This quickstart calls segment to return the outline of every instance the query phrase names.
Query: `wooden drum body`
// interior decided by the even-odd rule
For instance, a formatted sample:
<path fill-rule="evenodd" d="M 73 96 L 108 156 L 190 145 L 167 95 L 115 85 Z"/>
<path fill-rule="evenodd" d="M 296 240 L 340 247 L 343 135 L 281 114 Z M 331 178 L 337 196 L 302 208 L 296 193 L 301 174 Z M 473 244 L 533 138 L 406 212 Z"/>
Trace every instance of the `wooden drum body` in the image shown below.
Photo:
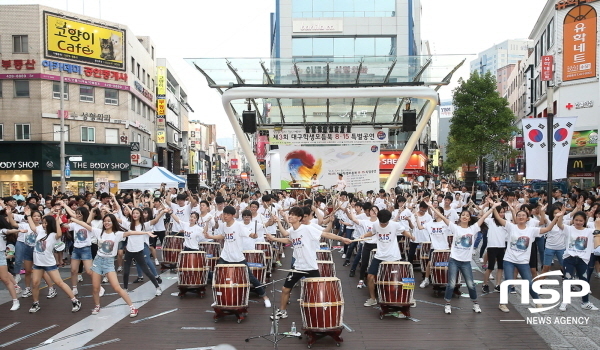
<path fill-rule="evenodd" d="M 332 255 L 331 250 L 330 250 L 321 249 L 316 252 L 318 262 L 319 261 L 329 261 L 333 262 L 333 258 Z M 325 276 L 320 276 L 323 277 Z"/>
<path fill-rule="evenodd" d="M 213 279 L 212 291 L 215 304 L 214 308 L 243 308 L 248 306 L 248 302 L 250 285 L 247 267 L 245 264 L 217 264 L 215 268 Z"/>
<path fill-rule="evenodd" d="M 427 264 L 429 263 L 431 246 L 431 242 L 422 242 L 421 244 L 420 242 L 421 252 L 420 256 L 421 266 L 421 271 L 425 271 Z"/>
<path fill-rule="evenodd" d="M 165 236 L 164 240 L 163 249 L 163 262 L 169 264 L 176 264 L 178 261 L 178 257 L 179 253 L 183 250 L 184 244 L 184 238 L 179 236 L 175 236 L 169 235 L 170 236 Z"/>
<path fill-rule="evenodd" d="M 179 253 L 177 265 L 178 269 L 177 273 L 179 286 L 188 287 L 195 287 L 204 286 L 207 284 L 208 270 L 205 259 L 205 252 L 199 251 L 183 251 Z"/>
<path fill-rule="evenodd" d="M 378 302 L 381 304 L 402 306 L 403 305 L 409 305 L 413 295 L 415 282 L 411 263 L 398 261 L 396 262 L 380 262 L 376 283 L 378 294 Z"/>
<path fill-rule="evenodd" d="M 258 242 L 256 243 L 255 244 L 255 250 L 258 250 L 263 251 L 265 259 L 265 263 L 267 268 L 267 273 L 271 274 L 272 268 L 273 254 L 273 250 L 272 245 L 268 242 Z"/>
<path fill-rule="evenodd" d="M 206 264 L 209 270 L 210 271 L 214 271 L 215 266 L 216 266 L 220 256 L 221 251 L 221 247 L 220 243 L 216 242 L 199 242 L 199 249 L 205 252 Z"/>
<path fill-rule="evenodd" d="M 304 330 L 323 330 L 323 331 L 342 328 L 344 307 L 344 303 L 340 279 L 333 277 L 321 277 L 317 278 L 305 278 L 301 280 L 301 299 L 300 304 Z"/>
<path fill-rule="evenodd" d="M 262 250 L 247 250 L 242 252 L 243 253 L 251 272 L 259 281 L 262 284 L 266 282 L 266 276 L 267 272 L 265 255 Z"/>
<path fill-rule="evenodd" d="M 434 285 L 447 285 L 448 281 L 448 265 L 450 258 L 451 250 L 435 250 L 431 255 L 431 283 Z"/>
<path fill-rule="evenodd" d="M 318 260 L 317 262 L 320 275 L 320 277 L 336 277 L 335 264 L 331 261 L 320 261 Z"/>

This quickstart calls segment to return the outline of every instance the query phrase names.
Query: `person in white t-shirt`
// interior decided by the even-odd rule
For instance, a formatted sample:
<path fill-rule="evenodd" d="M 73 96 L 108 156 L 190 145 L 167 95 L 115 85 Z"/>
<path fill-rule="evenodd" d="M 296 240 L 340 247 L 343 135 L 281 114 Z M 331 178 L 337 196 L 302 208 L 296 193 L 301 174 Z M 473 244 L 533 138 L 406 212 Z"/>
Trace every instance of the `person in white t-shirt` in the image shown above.
<path fill-rule="evenodd" d="M 425 277 L 423 281 L 420 285 L 420 288 L 425 288 L 430 284 L 431 264 L 431 254 L 436 250 L 448 250 L 448 241 L 449 229 L 447 224 L 442 220 L 442 216 L 445 216 L 443 208 L 432 206 L 434 214 L 434 220 L 427 222 L 422 226 L 419 219 L 416 221 L 418 230 L 426 231 L 431 243 L 431 248 L 428 254 L 430 258 L 429 263 L 426 267 Z M 426 252 L 422 252 L 423 255 Z"/>
<path fill-rule="evenodd" d="M 479 231 L 481 226 L 486 218 L 492 213 L 493 209 L 489 210 L 482 215 L 476 223 L 470 225 L 471 215 L 469 211 L 463 210 L 460 214 L 458 224 L 452 223 L 435 208 L 432 207 L 433 211 L 442 218 L 445 224 L 449 227 L 450 231 L 454 236 L 451 248 L 450 260 L 448 264 L 448 283 L 446 287 L 444 299 L 446 300 L 444 312 L 449 315 L 452 311 L 451 304 L 451 300 L 455 287 L 459 272 L 460 272 L 464 279 L 468 289 L 470 297 L 473 303 L 473 310 L 476 314 L 482 312 L 477 300 L 477 294 L 473 278 L 471 263 L 472 257 L 474 239 Z M 499 206 L 501 203 L 494 203 L 493 206 Z"/>
<path fill-rule="evenodd" d="M 243 264 L 248 265 L 243 254 L 243 241 L 245 237 L 257 238 L 257 233 L 250 233 L 244 228 L 242 223 L 235 220 L 236 210 L 233 206 L 225 206 L 222 213 L 223 223 L 221 230 L 222 234 L 210 236 L 208 226 L 205 227 L 204 234 L 207 239 L 220 240 L 224 240 L 224 244 L 218 264 Z M 252 273 L 249 267 L 246 267 L 250 282 L 254 287 L 256 292 L 264 301 L 265 307 L 271 307 L 270 301 L 259 281 Z"/>
<path fill-rule="evenodd" d="M 12 299 L 12 306 L 10 311 L 17 311 L 20 307 L 20 303 L 18 299 L 17 292 L 20 288 L 17 289 L 18 286 L 13 277 L 8 270 L 8 264 L 6 258 L 6 237 L 10 235 L 16 235 L 19 233 L 25 233 L 29 230 L 23 228 L 21 229 L 9 229 L 9 224 L 3 217 L 0 221 L 1 228 L 0 231 L 0 279 L 5 285 Z"/>
<path fill-rule="evenodd" d="M 177 216 L 173 216 L 173 218 L 180 226 L 184 232 L 183 236 L 184 238 L 184 251 L 199 251 L 199 243 L 202 242 L 208 241 L 204 236 L 203 227 L 198 225 L 199 215 L 196 211 L 190 214 L 190 222 L 181 221 Z"/>
<path fill-rule="evenodd" d="M 370 297 L 363 306 L 372 306 L 377 305 L 377 301 L 375 297 L 375 279 L 378 273 L 379 265 L 383 262 L 400 261 L 402 258 L 396 236 L 400 233 L 411 240 L 415 239 L 403 225 L 398 222 L 390 221 L 392 214 L 389 210 L 380 210 L 377 215 L 379 222 L 373 224 L 372 231 L 364 234 L 361 238 L 367 238 L 373 236 L 377 237 L 377 251 L 368 269 L 368 285 Z M 411 300 L 411 304 L 415 305 L 414 300 Z"/>
<path fill-rule="evenodd" d="M 316 193 L 318 191 L 320 184 L 318 179 L 317 178 L 317 174 L 313 174 L 311 178 L 311 184 L 310 182 L 311 191 L 312 193 Z"/>
<path fill-rule="evenodd" d="M 180 220 L 184 221 L 189 222 L 189 217 L 191 213 L 191 209 L 197 205 L 197 202 L 188 190 L 187 195 L 183 193 L 178 194 L 176 197 L 176 203 L 171 203 L 171 207 L 173 211 L 172 215 L 177 215 Z M 172 223 L 173 223 L 171 231 L 174 232 L 180 232 L 182 231 L 178 224 L 172 219 Z M 189 198 L 190 202 L 186 204 L 186 198 Z"/>
<path fill-rule="evenodd" d="M 343 177 L 343 174 L 338 174 L 338 178 L 337 182 L 335 186 L 335 190 L 338 192 L 345 191 L 347 186 L 347 184 Z"/>
<path fill-rule="evenodd" d="M 359 281 L 356 288 L 362 288 L 366 287 L 365 281 L 367 274 L 367 270 L 371 252 L 372 250 L 377 248 L 377 237 L 372 235 L 369 240 L 363 242 L 362 247 L 356 257 L 351 267 L 350 273 L 350 277 L 354 277 L 355 271 L 360 261 L 361 263 L 361 268 L 359 272 Z M 372 233 L 372 227 L 378 220 L 377 215 L 379 211 L 378 207 L 374 206 L 371 203 L 367 202 L 363 204 L 364 215 L 369 217 L 361 219 L 355 216 L 351 216 L 351 220 L 353 220 L 361 237 L 368 233 Z"/>
<path fill-rule="evenodd" d="M 81 306 L 81 302 L 77 299 L 70 288 L 61 278 L 53 251 L 57 242 L 61 242 L 62 232 L 55 218 L 47 215 L 42 218 L 42 226 L 37 226 L 29 215 L 31 211 L 29 207 L 25 207 L 25 214 L 31 229 L 37 233 L 36 241 L 33 259 L 34 263 L 32 277 L 32 289 L 33 303 L 28 312 L 34 313 L 40 310 L 39 301 L 39 288 L 41 279 L 45 270 L 56 285 L 58 287 L 64 291 L 72 303 L 72 312 L 76 312 L 80 310 Z"/>
<path fill-rule="evenodd" d="M 527 225 L 530 218 L 526 210 L 521 209 L 513 214 L 514 224 L 504 219 L 499 216 L 497 210 L 494 210 L 494 216 L 501 225 L 506 227 L 508 233 L 507 238 L 507 248 L 504 257 L 503 265 L 504 269 L 504 280 L 513 279 L 515 268 L 520 274 L 523 279 L 529 281 L 530 296 L 534 299 L 539 299 L 538 294 L 531 288 L 532 280 L 532 273 L 529 264 L 533 242 L 535 238 L 550 231 L 557 222 L 560 217 L 564 215 L 564 210 L 556 214 L 552 222 L 546 227 L 541 227 Z M 504 312 L 510 312 L 505 303 L 499 303 L 499 309 Z M 494 209 L 500 204 L 496 203 Z M 510 290 L 515 289 L 511 285 Z M 508 288 L 501 285 L 501 288 Z"/>
<path fill-rule="evenodd" d="M 256 220 L 252 220 L 252 213 L 250 210 L 246 210 L 241 213 L 242 219 L 242 224 L 245 229 L 248 233 L 248 236 L 242 237 L 243 243 L 243 250 L 255 250 L 255 243 L 261 242 L 265 242 L 265 234 L 266 232 L 264 226 Z"/>
<path fill-rule="evenodd" d="M 290 272 L 285 280 L 282 292 L 280 307 L 272 318 L 287 318 L 288 316 L 286 309 L 293 286 L 303 277 L 320 277 L 318 269 L 316 253 L 319 248 L 320 237 L 332 239 L 340 240 L 347 244 L 351 243 L 349 239 L 340 237 L 329 232 L 331 225 L 321 231 L 315 228 L 301 223 L 304 216 L 303 208 L 297 207 L 290 208 L 288 220 L 291 226 L 286 231 L 281 224 L 281 220 L 277 217 L 276 220 L 280 231 L 286 238 L 277 238 L 267 232 L 266 238 L 270 241 L 275 241 L 283 243 L 291 243 L 293 250 L 293 257 L 295 258 L 294 269 L 302 272 Z"/>

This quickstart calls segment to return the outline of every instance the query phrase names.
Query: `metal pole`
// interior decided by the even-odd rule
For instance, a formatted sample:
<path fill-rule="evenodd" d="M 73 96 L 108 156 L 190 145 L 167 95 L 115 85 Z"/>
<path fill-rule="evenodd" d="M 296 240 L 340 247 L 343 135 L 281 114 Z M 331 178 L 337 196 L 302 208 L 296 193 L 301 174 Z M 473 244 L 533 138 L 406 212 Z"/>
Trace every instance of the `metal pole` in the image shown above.
<path fill-rule="evenodd" d="M 547 198 L 551 198 L 552 191 L 552 187 L 553 174 L 552 170 L 553 166 L 553 143 L 554 137 L 553 133 L 554 127 L 553 128 L 554 121 L 553 96 L 553 92 L 554 88 L 549 80 L 547 83 L 547 123 L 548 157 L 548 169 L 547 192 Z M 548 202 L 552 205 L 551 201 Z"/>
<path fill-rule="evenodd" d="M 60 175 L 61 182 L 60 191 L 64 194 L 66 189 L 65 166 L 65 160 L 66 154 L 65 154 L 64 119 L 64 80 L 63 73 L 61 70 L 60 77 L 60 108 L 59 112 L 60 126 Z"/>

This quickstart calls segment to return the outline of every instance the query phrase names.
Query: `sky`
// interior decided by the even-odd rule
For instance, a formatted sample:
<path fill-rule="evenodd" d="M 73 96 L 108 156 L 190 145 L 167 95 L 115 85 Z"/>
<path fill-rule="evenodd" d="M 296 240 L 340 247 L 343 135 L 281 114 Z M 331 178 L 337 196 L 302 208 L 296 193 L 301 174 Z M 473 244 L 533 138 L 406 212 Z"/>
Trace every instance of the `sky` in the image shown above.
<path fill-rule="evenodd" d="M 269 14 L 275 11 L 275 0 L 171 0 L 167 1 L 145 0 L 0 0 L 0 4 L 39 4 L 127 25 L 136 36 L 150 36 L 156 45 L 156 57 L 166 58 L 182 80 L 188 94 L 188 100 L 195 112 L 190 117 L 208 124 L 217 124 L 217 138 L 233 137 L 233 130 L 223 110 L 219 93 L 209 88 L 203 76 L 183 60 L 183 58 L 208 58 L 269 57 Z M 527 38 L 547 0 L 422 0 L 422 40 L 428 40 L 434 54 L 464 54 L 467 60 L 461 69 L 455 73 L 452 84 L 439 90 L 442 99 L 448 98 L 459 77 L 468 78 L 470 61 L 475 59 L 477 53 L 505 40 Z"/>

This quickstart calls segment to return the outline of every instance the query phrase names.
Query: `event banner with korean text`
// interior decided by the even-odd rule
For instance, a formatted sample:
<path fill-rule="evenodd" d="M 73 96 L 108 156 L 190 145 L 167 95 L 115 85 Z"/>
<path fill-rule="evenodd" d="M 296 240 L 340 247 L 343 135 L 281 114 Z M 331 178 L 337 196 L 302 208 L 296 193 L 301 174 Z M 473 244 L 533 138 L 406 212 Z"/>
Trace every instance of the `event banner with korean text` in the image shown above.
<path fill-rule="evenodd" d="M 526 178 L 532 180 L 536 179 L 543 180 L 547 180 L 548 176 L 548 147 L 553 146 L 552 174 L 553 180 L 567 178 L 567 167 L 572 140 L 577 117 L 562 117 L 554 119 L 553 132 L 552 131 L 553 139 L 548 141 L 547 128 L 547 118 L 523 119 L 523 131 L 526 155 Z"/>
<path fill-rule="evenodd" d="M 339 174 L 343 174 L 347 185 L 346 190 L 350 192 L 374 190 L 379 189 L 379 147 L 374 145 L 332 146 L 280 146 L 281 174 L 281 190 L 296 186 L 291 183 L 299 184 L 299 187 L 306 188 L 310 187 L 312 175 L 316 174 L 320 185 L 327 189 L 337 184 Z"/>
<path fill-rule="evenodd" d="M 366 144 L 370 145 L 377 144 L 388 144 L 388 128 L 382 128 L 376 129 L 372 127 L 352 127 L 351 132 L 324 132 L 306 133 L 306 129 L 285 129 L 277 131 L 273 130 L 269 130 L 269 143 L 272 145 L 284 145 L 323 144 Z M 322 126 L 327 128 L 327 125 Z"/>
<path fill-rule="evenodd" d="M 572 8 L 565 17 L 563 25 L 563 58 L 562 81 L 568 81 L 596 77 L 597 16 L 596 10 L 592 6 L 583 4 Z"/>
<path fill-rule="evenodd" d="M 92 65 L 114 68 L 125 71 L 126 47 L 125 43 L 126 37 L 125 30 L 98 24 L 93 24 L 70 17 L 44 11 L 45 39 L 45 57 L 76 62 L 85 62 Z"/>

